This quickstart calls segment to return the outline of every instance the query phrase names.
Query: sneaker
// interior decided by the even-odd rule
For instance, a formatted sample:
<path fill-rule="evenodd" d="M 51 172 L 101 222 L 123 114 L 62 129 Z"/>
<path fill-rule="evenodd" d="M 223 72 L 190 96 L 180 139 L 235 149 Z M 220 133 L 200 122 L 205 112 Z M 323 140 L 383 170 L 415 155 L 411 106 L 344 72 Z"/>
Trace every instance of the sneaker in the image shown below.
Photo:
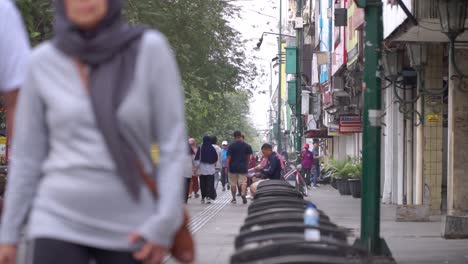
<path fill-rule="evenodd" d="M 223 187 L 222 190 L 224 193 L 226 191 L 225 187 Z"/>
<path fill-rule="evenodd" d="M 319 186 L 318 185 L 314 185 L 313 188 L 313 189 L 317 189 Z"/>
<path fill-rule="evenodd" d="M 192 195 L 188 195 L 188 199 L 191 199 L 192 197 Z"/>
<path fill-rule="evenodd" d="M 232 204 L 236 204 L 237 202 L 237 200 L 236 199 L 232 199 L 231 202 Z"/>
<path fill-rule="evenodd" d="M 254 198 L 250 195 L 247 195 L 246 198 L 247 199 L 251 199 Z"/>
<path fill-rule="evenodd" d="M 209 198 L 207 198 L 207 204 L 211 204 L 211 199 Z"/>
<path fill-rule="evenodd" d="M 242 198 L 243 204 L 247 204 L 247 200 L 246 196 L 242 196 Z"/>
<path fill-rule="evenodd" d="M 201 200 L 202 205 L 203 204 L 205 204 L 205 199 L 203 197 Z"/>
<path fill-rule="evenodd" d="M 238 193 L 237 195 L 238 197 L 242 196 L 241 193 Z"/>
<path fill-rule="evenodd" d="M 228 183 L 227 187 L 227 190 L 230 190 L 230 185 Z"/>
<path fill-rule="evenodd" d="M 199 198 L 201 196 L 197 193 L 195 193 L 195 198 Z"/>

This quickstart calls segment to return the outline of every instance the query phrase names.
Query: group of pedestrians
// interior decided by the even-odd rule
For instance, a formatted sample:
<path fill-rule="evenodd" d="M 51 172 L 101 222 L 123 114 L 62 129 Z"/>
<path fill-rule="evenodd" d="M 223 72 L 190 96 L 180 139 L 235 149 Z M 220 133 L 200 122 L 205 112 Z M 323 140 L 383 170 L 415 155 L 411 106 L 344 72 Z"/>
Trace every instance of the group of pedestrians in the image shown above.
<path fill-rule="evenodd" d="M 245 142 L 245 138 L 240 131 L 233 132 L 233 141 L 229 146 L 227 141 L 222 141 L 222 147 L 217 146 L 217 137 L 204 136 L 202 145 L 198 147 L 195 139 L 191 138 L 189 140 L 190 153 L 192 157 L 192 169 L 190 179 L 186 181 L 185 201 L 191 198 L 199 198 L 198 190 L 201 189 L 201 203 L 211 203 L 217 196 L 217 189 L 221 181 L 222 191 L 230 190 L 232 194 L 232 203 L 237 203 L 237 199 L 236 194 L 239 189 L 243 204 L 247 204 L 247 194 L 248 168 L 253 154 L 252 147 Z"/>
<path fill-rule="evenodd" d="M 320 158 L 318 142 L 314 140 L 312 150 L 310 150 L 310 144 L 306 143 L 302 152 L 301 153 L 301 163 L 303 175 L 307 182 L 308 187 L 312 186 L 314 188 L 318 187 L 317 181 L 320 176 Z"/>

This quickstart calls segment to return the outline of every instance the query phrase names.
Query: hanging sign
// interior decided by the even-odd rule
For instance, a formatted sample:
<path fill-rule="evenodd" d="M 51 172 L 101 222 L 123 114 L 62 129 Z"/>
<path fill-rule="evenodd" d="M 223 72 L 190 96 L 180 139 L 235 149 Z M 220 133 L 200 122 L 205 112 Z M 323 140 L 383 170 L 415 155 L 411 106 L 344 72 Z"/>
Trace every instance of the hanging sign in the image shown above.
<path fill-rule="evenodd" d="M 342 115 L 344 116 L 340 116 L 339 128 L 339 132 L 343 134 L 350 133 L 361 133 L 362 131 L 362 125 L 361 116 L 356 116 Z"/>

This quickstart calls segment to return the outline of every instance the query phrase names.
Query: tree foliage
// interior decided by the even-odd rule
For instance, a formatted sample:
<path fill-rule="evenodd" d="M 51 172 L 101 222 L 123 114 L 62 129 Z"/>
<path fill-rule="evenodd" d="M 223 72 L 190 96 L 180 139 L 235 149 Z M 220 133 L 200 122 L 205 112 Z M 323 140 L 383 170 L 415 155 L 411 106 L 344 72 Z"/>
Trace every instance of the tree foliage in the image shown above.
<path fill-rule="evenodd" d="M 186 118 L 190 135 L 199 139 L 206 134 L 217 135 L 219 139 L 227 139 L 234 130 L 242 130 L 250 141 L 256 139 L 256 133 L 248 117 L 249 109 L 249 98 L 252 94 L 253 89 L 250 85 L 257 74 L 257 70 L 251 60 L 245 56 L 243 49 L 244 42 L 239 33 L 229 24 L 229 19 L 239 15 L 239 9 L 225 1 L 219 0 L 129 0 L 125 13 L 129 21 L 136 24 L 145 24 L 157 29 L 166 35 L 176 54 L 182 77 L 182 81 L 185 91 Z M 50 0 L 18 0 L 18 6 L 22 11 L 33 45 L 51 37 L 53 16 Z"/>

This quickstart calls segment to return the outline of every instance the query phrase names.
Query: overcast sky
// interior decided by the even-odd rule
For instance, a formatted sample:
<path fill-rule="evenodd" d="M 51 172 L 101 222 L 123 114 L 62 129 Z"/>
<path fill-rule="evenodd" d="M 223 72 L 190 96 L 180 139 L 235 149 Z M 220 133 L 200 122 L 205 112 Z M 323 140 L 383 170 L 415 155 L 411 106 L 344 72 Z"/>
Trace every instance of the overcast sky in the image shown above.
<path fill-rule="evenodd" d="M 232 21 L 234 27 L 242 34 L 243 38 L 248 40 L 245 49 L 247 57 L 259 57 L 255 61 L 259 70 L 265 72 L 265 76 L 257 78 L 254 84 L 257 88 L 251 101 L 251 118 L 257 129 L 268 129 L 269 92 L 270 80 L 270 67 L 271 59 L 278 54 L 277 37 L 273 35 L 266 35 L 260 50 L 253 50 L 257 43 L 263 32 L 278 32 L 279 1 L 275 0 L 240 0 L 235 3 L 242 8 L 241 17 L 243 18 Z M 282 1 L 287 3 L 287 0 Z M 276 84 L 274 79 L 274 86 Z"/>

